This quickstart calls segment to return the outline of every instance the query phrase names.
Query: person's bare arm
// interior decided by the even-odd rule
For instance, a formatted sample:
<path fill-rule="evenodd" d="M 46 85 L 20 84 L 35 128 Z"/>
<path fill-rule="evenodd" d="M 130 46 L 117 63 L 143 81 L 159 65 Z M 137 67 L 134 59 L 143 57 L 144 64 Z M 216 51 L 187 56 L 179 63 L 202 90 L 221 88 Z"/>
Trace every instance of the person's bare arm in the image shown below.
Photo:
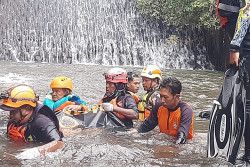
<path fill-rule="evenodd" d="M 46 152 L 54 152 L 58 149 L 63 148 L 63 141 L 53 141 L 51 142 L 41 146 L 37 147 L 40 153 L 44 155 Z"/>
<path fill-rule="evenodd" d="M 40 155 L 44 155 L 48 152 L 54 152 L 59 149 L 63 147 L 63 142 L 61 141 L 52 141 L 46 144 L 41 146 L 28 149 L 27 149 L 19 154 L 15 156 L 16 158 L 21 159 L 33 159 L 40 156 Z"/>
<path fill-rule="evenodd" d="M 138 116 L 133 109 L 127 109 L 116 106 L 115 105 L 113 111 L 114 111 L 125 116 L 127 118 L 134 119 L 138 119 Z"/>

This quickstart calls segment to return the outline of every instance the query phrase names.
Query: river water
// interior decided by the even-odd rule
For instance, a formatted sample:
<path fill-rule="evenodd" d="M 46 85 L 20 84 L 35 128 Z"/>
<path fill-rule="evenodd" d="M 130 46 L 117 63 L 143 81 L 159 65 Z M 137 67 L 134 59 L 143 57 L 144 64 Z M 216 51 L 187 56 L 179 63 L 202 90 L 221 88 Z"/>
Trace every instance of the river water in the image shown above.
<path fill-rule="evenodd" d="M 83 130 L 84 131 L 77 130 L 73 131 L 69 134 L 65 134 L 65 144 L 64 148 L 54 153 L 49 153 L 36 159 L 30 160 L 19 160 L 13 157 L 24 149 L 40 145 L 39 143 L 20 144 L 12 143 L 5 136 L 7 120 L 6 116 L 7 112 L 3 111 L 0 112 L 0 160 L 1 166 L 9 166 L 13 165 L 20 166 L 92 166 L 96 167 L 101 166 L 193 166 L 228 166 L 229 164 L 223 159 L 210 159 L 206 158 L 207 135 L 208 121 L 200 119 L 198 117 L 199 112 L 205 110 L 210 110 L 212 106 L 212 102 L 218 94 L 223 80 L 223 73 L 211 71 L 175 70 L 163 69 L 163 76 L 175 76 L 183 83 L 182 100 L 189 103 L 193 107 L 195 115 L 194 131 L 195 135 L 194 139 L 188 140 L 186 144 L 180 146 L 174 145 L 175 138 L 159 132 L 158 127 L 149 133 L 141 134 L 128 134 L 125 132 L 117 132 L 110 130 L 99 129 Z M 74 93 L 80 96 L 90 106 L 96 105 L 105 92 L 105 81 L 102 74 L 113 66 L 106 66 L 86 64 L 53 64 L 41 63 L 43 64 L 24 62 L 0 62 L 0 90 L 3 91 L 13 85 L 24 83 L 33 87 L 35 91 L 40 97 L 41 102 L 44 98 L 46 93 L 50 91 L 50 83 L 56 76 L 68 76 L 73 80 Z M 143 67 L 125 66 L 126 71 L 133 71 L 139 74 Z M 138 94 L 140 97 L 144 92 L 142 86 Z M 139 120 L 136 124 L 140 124 Z"/>

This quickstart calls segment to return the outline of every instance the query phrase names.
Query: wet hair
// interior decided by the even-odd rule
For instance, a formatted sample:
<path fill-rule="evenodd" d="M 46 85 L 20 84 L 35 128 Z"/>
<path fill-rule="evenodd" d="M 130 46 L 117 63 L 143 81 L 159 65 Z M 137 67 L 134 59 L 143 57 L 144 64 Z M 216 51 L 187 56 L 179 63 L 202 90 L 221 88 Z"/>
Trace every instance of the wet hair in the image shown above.
<path fill-rule="evenodd" d="M 154 80 L 156 79 L 157 81 L 158 86 L 160 82 L 160 79 L 156 77 L 157 78 L 151 79 Z"/>
<path fill-rule="evenodd" d="M 180 94 L 182 89 L 182 87 L 181 83 L 177 78 L 173 77 L 167 77 L 169 78 L 164 78 L 161 83 L 160 86 L 160 88 L 166 88 L 170 90 L 168 91 L 170 91 L 172 95 Z"/>
<path fill-rule="evenodd" d="M 134 80 L 134 78 L 138 78 L 140 77 L 136 74 L 132 72 L 128 72 L 127 74 L 128 80 L 129 82 Z"/>
<path fill-rule="evenodd" d="M 122 83 L 114 83 L 117 91 L 124 91 L 126 87 L 126 84 Z"/>

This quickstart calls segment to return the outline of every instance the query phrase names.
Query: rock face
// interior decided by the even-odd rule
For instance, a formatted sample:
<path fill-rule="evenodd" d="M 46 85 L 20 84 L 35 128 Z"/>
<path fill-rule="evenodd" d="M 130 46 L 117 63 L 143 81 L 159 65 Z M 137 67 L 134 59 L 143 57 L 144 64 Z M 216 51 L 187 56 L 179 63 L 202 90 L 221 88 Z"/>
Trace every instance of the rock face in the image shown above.
<path fill-rule="evenodd" d="M 89 63 L 111 65 L 134 65 L 143 66 L 149 64 L 156 64 L 163 68 L 181 68 L 192 69 L 195 67 L 204 68 L 207 64 L 204 47 L 199 46 L 198 53 L 193 53 L 188 47 L 177 40 L 165 40 L 170 39 L 172 32 L 170 28 L 164 26 L 158 22 L 150 21 L 141 17 L 138 13 L 135 0 L 30 0 L 0 0 L 0 60 L 23 61 L 48 62 L 53 63 Z"/>

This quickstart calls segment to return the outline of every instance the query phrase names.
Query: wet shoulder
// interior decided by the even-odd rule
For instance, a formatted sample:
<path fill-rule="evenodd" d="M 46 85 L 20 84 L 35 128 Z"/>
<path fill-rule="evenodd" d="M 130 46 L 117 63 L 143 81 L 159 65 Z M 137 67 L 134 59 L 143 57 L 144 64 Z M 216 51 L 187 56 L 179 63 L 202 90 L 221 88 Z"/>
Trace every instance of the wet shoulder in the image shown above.
<path fill-rule="evenodd" d="M 121 96 L 121 100 L 128 101 L 132 101 L 130 100 L 135 101 L 133 97 L 130 93 L 126 93 L 122 98 Z"/>
<path fill-rule="evenodd" d="M 150 96 L 148 100 L 148 104 L 152 105 L 152 107 L 155 106 L 160 106 L 161 105 L 161 101 L 159 91 L 157 90 L 153 92 L 151 96 Z"/>
<path fill-rule="evenodd" d="M 127 105 L 125 106 L 130 105 L 136 105 L 135 99 L 133 97 L 130 93 L 125 93 L 127 94 L 118 97 L 117 101 L 120 102 L 118 101 L 123 101 L 123 104 Z"/>
<path fill-rule="evenodd" d="M 179 103 L 179 107 L 181 108 L 181 112 L 189 113 L 192 114 L 193 112 L 193 110 L 191 106 L 185 102 L 181 101 Z"/>
<path fill-rule="evenodd" d="M 38 113 L 36 117 L 35 122 L 39 124 L 45 124 L 45 125 L 49 123 L 49 122 L 53 122 L 53 121 L 49 116 L 45 115 L 42 113 Z"/>
<path fill-rule="evenodd" d="M 36 131 L 42 130 L 46 128 L 46 127 L 51 125 L 55 126 L 54 122 L 48 117 L 45 115 L 40 113 L 39 112 L 31 123 L 31 129 L 32 129 Z"/>

